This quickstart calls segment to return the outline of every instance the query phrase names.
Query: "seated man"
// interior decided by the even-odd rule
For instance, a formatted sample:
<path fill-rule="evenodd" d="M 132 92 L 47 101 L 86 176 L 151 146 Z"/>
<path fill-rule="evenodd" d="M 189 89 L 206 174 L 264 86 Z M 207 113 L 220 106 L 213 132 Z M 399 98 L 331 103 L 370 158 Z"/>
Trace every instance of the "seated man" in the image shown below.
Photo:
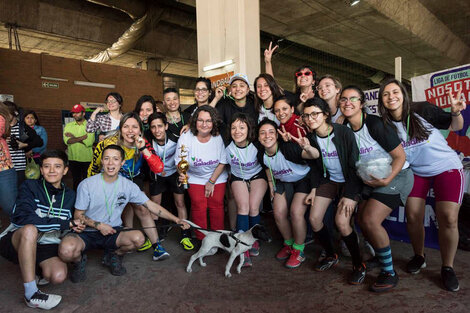
<path fill-rule="evenodd" d="M 122 226 L 121 214 L 128 202 L 145 206 L 151 212 L 162 218 L 170 220 L 178 224 L 182 224 L 182 228 L 187 229 L 191 226 L 178 218 L 159 205 L 149 200 L 134 182 L 119 175 L 119 171 L 125 160 L 124 151 L 119 145 L 109 145 L 103 149 L 102 156 L 103 173 L 88 178 L 82 181 L 78 187 L 77 198 L 75 205 L 75 218 L 79 218 L 87 226 L 84 232 L 78 234 L 70 233 L 63 240 L 59 248 L 59 257 L 66 262 L 73 262 L 73 270 L 71 276 L 72 282 L 80 282 L 86 279 L 85 268 L 87 257 L 83 252 L 92 249 L 104 249 L 103 265 L 109 267 L 111 274 L 118 276 L 124 275 L 126 271 L 122 264 L 123 255 L 127 252 L 136 250 L 143 244 L 145 239 L 141 231 L 137 230 L 126 231 Z"/>
<path fill-rule="evenodd" d="M 42 273 L 43 278 L 37 281 L 45 283 L 51 282 L 55 284 L 61 283 L 67 278 L 67 266 L 58 256 L 58 245 L 63 232 L 72 229 L 77 232 L 81 232 L 85 227 L 79 219 L 71 220 L 75 201 L 75 192 L 64 185 L 61 180 L 68 170 L 68 160 L 64 151 L 45 151 L 40 157 L 41 163 L 40 170 L 43 178 L 36 180 L 27 180 L 21 185 L 16 203 L 11 216 L 11 224 L 0 236 L 0 254 L 9 260 L 20 265 L 25 291 L 25 301 L 29 307 L 45 309 L 50 309 L 58 305 L 62 296 L 42 293 L 38 288 L 36 281 L 36 268 Z"/>

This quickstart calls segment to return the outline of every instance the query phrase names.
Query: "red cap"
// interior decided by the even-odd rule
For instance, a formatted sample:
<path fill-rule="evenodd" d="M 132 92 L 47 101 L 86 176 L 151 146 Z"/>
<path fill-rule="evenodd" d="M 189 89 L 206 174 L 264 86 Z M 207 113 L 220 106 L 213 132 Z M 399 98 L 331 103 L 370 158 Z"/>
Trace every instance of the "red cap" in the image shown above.
<path fill-rule="evenodd" d="M 71 111 L 71 113 L 75 113 L 84 112 L 85 110 L 85 109 L 81 104 L 77 104 L 75 105 L 74 105 Z"/>

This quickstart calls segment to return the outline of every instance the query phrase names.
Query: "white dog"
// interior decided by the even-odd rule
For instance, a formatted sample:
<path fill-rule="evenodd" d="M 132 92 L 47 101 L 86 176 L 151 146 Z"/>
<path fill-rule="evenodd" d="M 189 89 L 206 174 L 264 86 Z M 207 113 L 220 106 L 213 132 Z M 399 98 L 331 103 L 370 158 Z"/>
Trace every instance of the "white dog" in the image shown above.
<path fill-rule="evenodd" d="M 242 233 L 232 233 L 234 232 L 224 230 L 212 231 L 201 230 L 199 226 L 191 222 L 186 220 L 186 222 L 203 233 L 205 237 L 198 252 L 192 255 L 186 269 L 188 273 L 192 272 L 192 265 L 195 260 L 198 259 L 201 266 L 205 268 L 206 264 L 203 260 L 204 256 L 213 255 L 210 251 L 214 248 L 221 248 L 229 252 L 230 256 L 225 269 L 225 277 L 231 277 L 230 268 L 238 255 L 240 258 L 240 262 L 237 268 L 237 272 L 240 274 L 242 266 L 244 262 L 244 252 L 248 251 L 256 240 L 261 240 L 270 242 L 271 238 L 264 227 L 264 226 L 257 224 L 247 231 Z"/>

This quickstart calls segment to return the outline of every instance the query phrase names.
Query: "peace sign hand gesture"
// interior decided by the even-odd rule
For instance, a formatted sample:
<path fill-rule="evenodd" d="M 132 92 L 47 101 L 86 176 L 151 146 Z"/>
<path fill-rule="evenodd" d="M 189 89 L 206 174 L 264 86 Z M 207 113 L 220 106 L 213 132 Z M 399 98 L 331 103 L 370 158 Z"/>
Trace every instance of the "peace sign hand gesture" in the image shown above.
<path fill-rule="evenodd" d="M 466 102 L 461 99 L 461 95 L 462 89 L 459 89 L 457 92 L 456 98 L 454 98 L 452 93 L 449 89 L 447 92 L 447 96 L 448 95 L 450 99 L 451 109 L 451 113 L 456 114 L 458 114 L 454 116 L 458 116 L 461 111 L 466 109 Z"/>
<path fill-rule="evenodd" d="M 302 136 L 300 129 L 297 129 L 298 134 L 298 138 L 294 136 L 291 136 L 292 140 L 298 143 L 301 148 L 306 151 L 310 146 L 311 148 L 310 142 L 307 138 Z"/>
<path fill-rule="evenodd" d="M 272 57 L 272 56 L 274 53 L 274 52 L 279 46 L 277 45 L 273 47 L 272 46 L 272 41 L 271 41 L 268 48 L 266 50 L 265 48 L 264 55 L 265 63 L 271 63 Z"/>
<path fill-rule="evenodd" d="M 296 138 L 293 136 L 285 130 L 285 128 L 283 125 L 281 126 L 282 130 L 280 129 L 278 129 L 278 132 L 284 141 L 284 142 L 288 142 L 292 139 L 290 138 Z"/>

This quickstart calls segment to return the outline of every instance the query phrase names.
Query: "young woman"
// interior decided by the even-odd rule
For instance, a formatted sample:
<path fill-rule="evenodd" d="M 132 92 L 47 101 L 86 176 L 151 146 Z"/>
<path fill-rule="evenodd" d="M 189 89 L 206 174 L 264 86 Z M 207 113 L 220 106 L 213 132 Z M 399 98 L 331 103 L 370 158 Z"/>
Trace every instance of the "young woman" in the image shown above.
<path fill-rule="evenodd" d="M 181 112 L 179 95 L 178 91 L 174 88 L 166 88 L 163 93 L 164 103 L 166 111 L 166 115 L 168 122 L 168 129 L 176 138 L 180 138 L 181 131 L 184 125 L 187 124 L 191 116 L 189 113 Z"/>
<path fill-rule="evenodd" d="M 420 269 L 426 267 L 424 248 L 424 239 L 425 235 L 423 222 L 425 210 L 425 200 L 432 183 L 436 200 L 435 209 L 439 227 L 439 241 L 442 261 L 441 276 L 444 287 L 450 291 L 459 291 L 459 282 L 452 267 L 457 248 L 459 236 L 457 224 L 459 209 L 462 202 L 464 182 L 463 167 L 458 155 L 449 146 L 439 130 L 444 129 L 456 132 L 462 128 L 464 122 L 461 113 L 466 107 L 465 103 L 461 100 L 459 91 L 455 99 L 452 94 L 448 93 L 451 100 L 451 109 L 449 113 L 430 103 L 417 103 L 412 107 L 406 90 L 402 83 L 393 79 L 385 82 L 380 86 L 378 105 L 383 120 L 397 131 L 414 175 L 414 185 L 406 203 L 407 228 L 415 255 L 407 264 L 407 272 L 414 274 L 419 273 Z"/>
<path fill-rule="evenodd" d="M 39 164 L 39 160 L 40 156 L 46 149 L 48 140 L 48 136 L 46 131 L 44 127 L 40 126 L 40 123 L 37 115 L 34 111 L 30 110 L 25 113 L 25 117 L 24 118 L 25 124 L 35 130 L 36 132 L 41 138 L 43 142 L 43 145 L 32 149 L 33 155 L 32 155 L 35 161 L 35 162 Z"/>
<path fill-rule="evenodd" d="M 344 118 L 340 117 L 342 116 L 341 110 L 339 108 L 338 101 L 342 87 L 341 83 L 338 79 L 331 75 L 328 74 L 321 77 L 318 82 L 316 89 L 318 91 L 319 97 L 326 101 L 330 109 L 331 115 L 331 121 L 334 123 L 342 123 Z"/>
<path fill-rule="evenodd" d="M 297 114 L 294 113 L 295 108 L 290 99 L 283 96 L 276 100 L 274 107 L 274 113 L 276 117 L 280 123 L 280 129 L 287 131 L 291 136 L 297 137 L 300 133 L 302 137 L 306 135 L 306 131 L 303 126 L 301 126 L 299 122 L 300 118 Z"/>
<path fill-rule="evenodd" d="M 153 97 L 149 95 L 142 95 L 138 100 L 135 106 L 134 111 L 134 112 L 138 114 L 142 122 L 144 132 L 146 132 L 149 128 L 149 122 L 148 120 L 149 116 L 155 112 L 157 112 L 156 103 Z"/>
<path fill-rule="evenodd" d="M 230 182 L 237 209 L 237 221 L 236 230 L 239 232 L 244 232 L 260 222 L 259 208 L 262 200 L 267 189 L 267 184 L 265 172 L 262 168 L 257 159 L 258 149 L 253 143 L 255 136 L 254 124 L 248 116 L 242 113 L 236 113 L 232 118 L 230 125 L 231 142 L 226 149 L 227 162 L 230 166 L 231 171 Z M 245 252 L 244 266 L 252 266 L 251 256 L 255 256 L 259 255 L 259 244 L 256 240 L 252 248 Z"/>
<path fill-rule="evenodd" d="M 203 105 L 210 105 L 215 107 L 215 103 L 211 103 L 214 98 L 212 94 L 211 81 L 207 78 L 203 77 L 199 77 L 196 81 L 195 90 L 194 88 L 195 103 L 184 110 L 184 112 L 192 116 L 197 109 L 199 107 Z"/>
<path fill-rule="evenodd" d="M 99 115 L 97 114 L 106 110 L 102 107 L 98 107 L 91 115 L 87 122 L 87 132 L 94 132 L 98 131 L 102 134 L 110 134 L 118 128 L 122 116 L 122 112 L 121 110 L 123 102 L 123 98 L 118 92 L 112 92 L 107 95 L 105 100 L 109 113 L 104 115 Z"/>
<path fill-rule="evenodd" d="M 182 134 L 177 143 L 176 156 L 175 163 L 178 164 L 182 155 L 186 155 L 186 159 L 189 164 L 189 169 L 186 174 L 179 173 L 180 183 L 187 177 L 189 184 L 188 192 L 191 200 L 191 215 L 194 222 L 202 228 L 207 228 L 207 214 L 209 211 L 210 224 L 211 230 L 224 229 L 224 196 L 228 173 L 225 170 L 226 159 L 224 142 L 219 134 L 219 123 L 216 110 L 209 106 L 205 105 L 198 108 L 190 120 L 190 131 Z M 204 235 L 196 230 L 196 235 L 197 239 L 202 240 Z M 180 151 L 183 146 L 186 152 Z"/>
<path fill-rule="evenodd" d="M 148 141 L 151 142 L 156 153 L 164 163 L 164 170 L 160 173 L 150 173 L 151 182 L 149 190 L 150 190 L 151 201 L 161 204 L 162 200 L 162 194 L 167 191 L 172 192 L 176 209 L 177 207 L 178 217 L 182 219 L 187 219 L 187 211 L 184 200 L 184 189 L 178 182 L 178 175 L 175 162 L 177 139 L 168 130 L 168 123 L 165 114 L 157 112 L 151 115 L 148 120 L 151 129 L 145 134 Z M 180 242 L 185 250 L 192 250 L 194 247 L 190 239 L 192 233 L 188 230 L 182 230 L 182 238 Z M 153 216 L 155 220 L 159 217 Z"/>
<path fill-rule="evenodd" d="M 264 119 L 259 125 L 258 131 L 259 141 L 263 148 L 258 153 L 258 162 L 265 168 L 271 196 L 273 200 L 273 208 L 276 224 L 284 240 L 284 244 L 280 251 L 276 254 L 276 259 L 281 260 L 287 260 L 285 264 L 286 268 L 298 268 L 305 259 L 303 251 L 306 234 L 306 221 L 304 216 L 307 208 L 305 201 L 306 197 L 311 191 L 309 175 L 310 167 L 306 164 L 304 159 L 311 159 L 319 157 L 319 152 L 310 146 L 303 150 L 296 144 L 278 141 L 278 127 L 276 123 L 268 119 Z M 289 218 L 289 206 L 290 208 L 290 221 Z"/>
<path fill-rule="evenodd" d="M 339 101 L 341 111 L 347 120 L 347 124 L 354 132 L 360 153 L 359 158 L 367 158 L 368 154 L 380 152 L 391 157 L 391 173 L 388 177 L 382 178 L 376 177 L 363 182 L 367 185 L 362 192 L 363 201 L 359 208 L 359 221 L 362 231 L 374 248 L 381 265 L 381 272 L 375 282 L 371 287 L 371 291 L 382 292 L 395 287 L 398 282 L 398 274 L 394 271 L 389 236 L 381 224 L 392 211 L 405 203 L 413 183 L 413 175 L 409 167 L 401 142 L 396 133 L 389 125 L 385 125 L 379 117 L 364 113 L 365 96 L 361 89 L 355 86 L 348 86 L 343 89 Z"/>
<path fill-rule="evenodd" d="M 282 96 L 283 96 L 283 92 L 272 76 L 268 74 L 261 74 L 254 80 L 255 96 L 255 109 L 259 112 L 258 123 L 262 121 L 265 118 L 275 121 L 278 126 L 280 123 L 273 111 L 274 102 Z"/>
<path fill-rule="evenodd" d="M 156 155 L 154 150 L 150 143 L 142 137 L 143 129 L 139 116 L 133 112 L 125 113 L 120 122 L 118 131 L 112 136 L 106 138 L 97 144 L 93 154 L 93 159 L 88 170 L 88 177 L 98 174 L 102 171 L 101 157 L 104 148 L 109 145 L 116 144 L 123 148 L 125 155 L 124 163 L 121 168 L 119 174 L 122 176 L 131 180 L 139 186 L 142 191 L 143 187 L 143 174 L 141 170 L 144 160 L 148 163 L 150 170 L 154 173 L 159 173 L 163 171 L 164 165 L 160 158 Z M 148 237 L 154 249 L 154 260 L 160 260 L 168 257 L 169 255 L 160 245 L 158 241 L 158 234 L 155 227 L 155 223 L 148 210 L 142 206 L 137 206 L 133 205 L 132 207 L 127 207 L 126 210 L 133 210 L 141 222 L 142 227 L 149 227 L 144 232 Z M 128 227 L 132 227 L 134 221 L 127 217 L 125 213 L 123 215 L 124 224 Z"/>
<path fill-rule="evenodd" d="M 304 123 L 312 132 L 307 135 L 308 141 L 302 138 L 296 139 L 303 149 L 311 145 L 321 152 L 321 158 L 316 159 L 316 166 L 312 170 L 312 186 L 313 190 L 306 200 L 312 204 L 309 220 L 316 235 L 326 252 L 326 257 L 315 266 L 315 270 L 324 271 L 335 265 L 339 261 L 338 256 L 334 251 L 327 226 L 323 224 L 323 219 L 328 208 L 335 198 L 339 200 L 336 212 L 336 223 L 344 241 L 351 255 L 353 263 L 353 273 L 348 281 L 352 284 L 361 284 L 365 276 L 366 271 L 361 258 L 357 235 L 351 226 L 351 220 L 362 189 L 362 181 L 356 174 L 355 164 L 358 158 L 359 152 L 354 134 L 348 127 L 331 122 L 330 107 L 322 98 L 316 97 L 305 102 L 302 117 Z"/>
<path fill-rule="evenodd" d="M 11 128 L 10 124 L 11 116 L 7 107 L 0 101 L 0 207 L 6 214 L 10 215 L 16 200 L 17 192 L 17 175 L 12 162 L 6 138 L 10 138 L 10 132 Z"/>

